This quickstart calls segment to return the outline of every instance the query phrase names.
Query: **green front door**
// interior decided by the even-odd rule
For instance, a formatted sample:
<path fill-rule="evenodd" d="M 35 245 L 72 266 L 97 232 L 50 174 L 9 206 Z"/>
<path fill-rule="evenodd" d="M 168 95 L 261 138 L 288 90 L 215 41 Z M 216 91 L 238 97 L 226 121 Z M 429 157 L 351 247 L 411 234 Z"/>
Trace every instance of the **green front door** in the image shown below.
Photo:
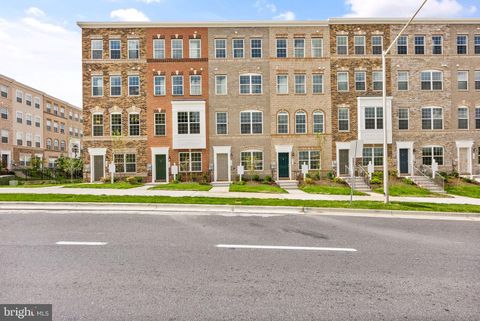
<path fill-rule="evenodd" d="M 286 178 L 288 179 L 290 175 L 289 174 L 289 153 L 278 153 L 279 172 L 278 171 L 279 179 Z"/>
<path fill-rule="evenodd" d="M 166 155 L 155 155 L 155 165 L 156 181 L 166 181 Z"/>

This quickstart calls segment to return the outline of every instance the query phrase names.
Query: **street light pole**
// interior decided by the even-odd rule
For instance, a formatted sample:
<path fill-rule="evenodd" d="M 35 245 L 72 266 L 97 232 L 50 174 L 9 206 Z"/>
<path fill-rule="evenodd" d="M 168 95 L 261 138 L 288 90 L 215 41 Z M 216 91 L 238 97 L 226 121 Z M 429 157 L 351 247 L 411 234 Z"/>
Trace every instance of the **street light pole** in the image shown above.
<path fill-rule="evenodd" d="M 382 89 L 383 123 L 384 140 L 383 145 L 383 166 L 384 198 L 384 203 L 387 204 L 389 203 L 389 198 L 388 181 L 389 177 L 388 170 L 388 141 L 387 137 L 388 133 L 387 126 L 387 113 L 386 84 L 386 56 L 390 51 L 399 38 L 424 6 L 428 0 L 424 0 L 421 5 L 395 38 L 389 45 L 386 50 L 382 51 Z"/>

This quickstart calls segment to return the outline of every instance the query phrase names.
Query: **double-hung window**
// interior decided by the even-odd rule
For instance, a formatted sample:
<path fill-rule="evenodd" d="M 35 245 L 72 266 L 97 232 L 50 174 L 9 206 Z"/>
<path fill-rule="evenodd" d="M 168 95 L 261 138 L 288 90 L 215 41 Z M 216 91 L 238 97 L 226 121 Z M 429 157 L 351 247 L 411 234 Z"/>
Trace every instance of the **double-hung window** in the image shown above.
<path fill-rule="evenodd" d="M 262 58 L 262 39 L 256 38 L 250 40 L 251 48 L 251 58 Z"/>
<path fill-rule="evenodd" d="M 439 71 L 422 71 L 421 74 L 421 89 L 424 90 L 442 90 L 443 88 L 443 72 Z"/>
<path fill-rule="evenodd" d="M 398 71 L 397 78 L 397 89 L 400 91 L 407 91 L 409 88 L 409 72 L 407 71 Z"/>
<path fill-rule="evenodd" d="M 244 151 L 240 153 L 240 158 L 241 164 L 244 168 L 245 170 L 250 171 L 254 170 L 255 171 L 259 171 L 263 170 L 263 152 L 261 151 Z"/>
<path fill-rule="evenodd" d="M 337 55 L 348 55 L 348 36 L 336 36 L 336 51 Z"/>
<path fill-rule="evenodd" d="M 468 129 L 469 127 L 468 107 L 459 107 L 457 111 L 458 115 L 458 129 Z"/>
<path fill-rule="evenodd" d="M 480 107 L 476 107 L 475 110 L 475 129 L 480 129 Z"/>
<path fill-rule="evenodd" d="M 372 76 L 373 90 L 376 91 L 381 91 L 383 88 L 383 76 L 381 71 L 374 71 L 372 72 Z"/>
<path fill-rule="evenodd" d="M 480 90 L 480 71 L 476 70 L 478 71 L 475 71 L 475 90 Z"/>
<path fill-rule="evenodd" d="M 6 86 L 0 85 L 0 96 L 4 98 L 8 98 L 8 88 Z"/>
<path fill-rule="evenodd" d="M 338 109 L 338 130 L 341 131 L 349 131 L 349 109 L 344 107 L 342 107 Z"/>
<path fill-rule="evenodd" d="M 302 74 L 296 74 L 294 78 L 295 78 L 295 93 L 298 94 L 305 94 L 306 92 L 306 75 Z"/>
<path fill-rule="evenodd" d="M 34 106 L 36 109 L 40 109 L 40 98 L 38 97 L 34 97 Z"/>
<path fill-rule="evenodd" d="M 139 96 L 140 94 L 140 77 L 138 76 L 128 76 L 128 82 L 129 96 Z"/>
<path fill-rule="evenodd" d="M 181 75 L 175 75 L 173 76 L 172 77 L 172 95 L 179 96 L 183 95 L 184 94 L 183 87 L 183 76 Z"/>
<path fill-rule="evenodd" d="M 137 39 L 129 39 L 127 43 L 128 49 L 128 59 L 139 59 L 140 57 L 139 40 Z"/>
<path fill-rule="evenodd" d="M 440 35 L 433 35 L 432 38 L 432 54 L 437 55 L 441 55 L 443 51 L 443 37 Z"/>
<path fill-rule="evenodd" d="M 103 136 L 104 129 L 104 125 L 103 114 L 93 114 L 92 119 L 92 136 Z"/>
<path fill-rule="evenodd" d="M 277 75 L 277 94 L 288 94 L 288 75 L 284 74 L 282 75 Z"/>
<path fill-rule="evenodd" d="M 92 39 L 91 42 L 91 59 L 102 59 L 103 57 L 103 40 L 101 39 Z"/>
<path fill-rule="evenodd" d="M 422 115 L 422 129 L 425 130 L 439 129 L 443 129 L 443 110 L 442 108 L 434 107 L 425 107 L 421 109 Z"/>
<path fill-rule="evenodd" d="M 262 92 L 262 75 L 256 74 L 248 74 L 246 75 L 240 75 L 240 94 L 261 94 Z"/>
<path fill-rule="evenodd" d="M 466 55 L 468 52 L 468 36 L 466 35 L 457 35 L 457 54 L 460 55 Z"/>
<path fill-rule="evenodd" d="M 116 172 L 123 173 L 135 173 L 136 171 L 136 154 L 114 154 L 114 158 L 115 168 Z"/>
<path fill-rule="evenodd" d="M 153 39 L 153 58 L 156 59 L 165 59 L 165 40 L 163 39 Z"/>
<path fill-rule="evenodd" d="M 17 111 L 16 114 L 16 119 L 17 123 L 22 124 L 23 122 L 23 113 L 19 111 Z"/>
<path fill-rule="evenodd" d="M 200 112 L 178 112 L 177 116 L 177 120 L 178 134 L 200 134 Z"/>
<path fill-rule="evenodd" d="M 356 55 L 364 55 L 365 53 L 365 36 L 354 36 L 354 51 Z"/>
<path fill-rule="evenodd" d="M 469 72 L 467 71 L 457 71 L 457 89 L 460 90 L 468 90 L 468 80 Z"/>
<path fill-rule="evenodd" d="M 305 56 L 305 39 L 303 38 L 295 38 L 294 41 L 294 57 L 297 58 L 304 58 Z"/>
<path fill-rule="evenodd" d="M 244 58 L 244 39 L 233 39 L 233 58 Z"/>
<path fill-rule="evenodd" d="M 324 89 L 323 82 L 323 74 L 313 74 L 312 77 L 312 92 L 315 94 L 319 94 L 323 93 Z"/>
<path fill-rule="evenodd" d="M 227 56 L 227 43 L 226 39 L 215 39 L 215 58 L 226 58 Z"/>
<path fill-rule="evenodd" d="M 103 96 L 103 77 L 101 76 L 93 76 L 91 80 L 92 92 L 92 97 L 98 97 Z"/>
<path fill-rule="evenodd" d="M 26 121 L 26 125 L 27 125 L 31 126 L 32 124 L 32 115 L 30 114 L 26 114 L 26 118 L 25 116 Z"/>
<path fill-rule="evenodd" d="M 415 53 L 417 55 L 421 55 L 425 54 L 425 36 L 416 36 L 414 37 Z"/>
<path fill-rule="evenodd" d="M 122 117 L 121 113 L 113 113 L 110 115 L 111 121 L 111 128 L 110 132 L 111 136 L 121 136 L 122 134 Z"/>
<path fill-rule="evenodd" d="M 355 90 L 358 91 L 365 91 L 366 89 L 366 72 L 362 71 L 358 71 L 354 73 L 355 79 Z"/>
<path fill-rule="evenodd" d="M 323 38 L 312 38 L 311 43 L 311 56 L 314 58 L 318 58 L 323 57 Z"/>
<path fill-rule="evenodd" d="M 216 118 L 216 134 L 219 135 L 224 135 L 228 134 L 228 113 L 226 112 L 218 112 L 215 114 Z"/>
<path fill-rule="evenodd" d="M 121 59 L 121 40 L 117 39 L 111 39 L 113 40 L 109 40 L 109 51 L 110 59 Z"/>
<path fill-rule="evenodd" d="M 215 75 L 215 94 L 218 95 L 226 95 L 227 93 L 227 76 L 225 75 Z"/>
<path fill-rule="evenodd" d="M 22 146 L 23 144 L 23 133 L 21 132 L 16 132 L 16 143 L 18 146 Z"/>
<path fill-rule="evenodd" d="M 8 119 L 8 108 L 6 107 L 1 107 L 0 109 L 1 119 Z"/>
<path fill-rule="evenodd" d="M 129 136 L 139 136 L 140 134 L 140 117 L 139 113 L 130 113 L 129 116 Z"/>
<path fill-rule="evenodd" d="M 252 111 L 242 111 L 244 112 L 240 112 L 240 120 L 241 134 L 262 134 L 263 132 L 263 116 L 262 112 Z"/>
<path fill-rule="evenodd" d="M 197 59 L 201 58 L 201 40 L 199 39 L 190 39 L 189 42 L 189 58 L 193 59 Z"/>
<path fill-rule="evenodd" d="M 172 39 L 171 42 L 171 58 L 174 59 L 182 59 L 183 57 L 183 39 Z"/>
<path fill-rule="evenodd" d="M 190 75 L 190 95 L 194 96 L 198 96 L 202 94 L 202 79 L 200 75 Z"/>
<path fill-rule="evenodd" d="M 29 94 L 25 94 L 25 102 L 27 106 L 31 106 L 32 104 L 32 96 Z"/>
<path fill-rule="evenodd" d="M 372 42 L 372 54 L 375 55 L 381 55 L 383 50 L 383 36 L 372 36 L 371 40 Z"/>
<path fill-rule="evenodd" d="M 202 153 L 200 152 L 181 152 L 179 153 L 180 163 L 180 172 L 201 172 L 202 170 Z"/>
<path fill-rule="evenodd" d="M 298 134 L 306 134 L 307 132 L 307 116 L 305 112 L 301 111 L 295 113 L 295 133 Z"/>
<path fill-rule="evenodd" d="M 8 144 L 9 138 L 9 131 L 5 129 L 2 129 L 1 132 L 1 142 L 5 144 Z"/>
<path fill-rule="evenodd" d="M 285 58 L 288 56 L 287 49 L 287 39 L 285 38 L 277 38 L 276 41 L 276 57 L 279 58 Z"/>
<path fill-rule="evenodd" d="M 398 124 L 399 130 L 408 130 L 409 128 L 409 112 L 408 108 L 399 108 L 398 111 Z"/>
<path fill-rule="evenodd" d="M 166 136 L 166 114 L 164 113 L 155 113 L 154 116 L 154 135 L 157 136 Z"/>
<path fill-rule="evenodd" d="M 349 73 L 347 72 L 337 72 L 337 91 L 346 92 L 349 90 L 349 81 L 348 83 Z"/>
<path fill-rule="evenodd" d="M 23 103 L 23 92 L 19 90 L 16 90 L 16 99 L 17 103 Z"/>
<path fill-rule="evenodd" d="M 433 162 L 433 159 L 439 165 L 443 165 L 444 156 L 443 147 L 423 147 L 422 150 L 422 161 L 423 165 L 426 165 L 431 166 Z"/>
<path fill-rule="evenodd" d="M 323 112 L 320 112 L 318 111 L 313 113 L 313 133 L 316 134 L 324 133 L 325 129 L 325 123 L 324 116 Z"/>
<path fill-rule="evenodd" d="M 404 55 L 408 54 L 408 36 L 400 36 L 397 40 L 397 54 L 400 55 Z"/>
<path fill-rule="evenodd" d="M 300 171 L 302 169 L 302 165 L 308 165 L 308 169 L 311 170 L 316 170 L 320 169 L 320 152 L 317 150 L 310 150 L 306 151 L 299 151 L 298 154 L 298 167 Z"/>
<path fill-rule="evenodd" d="M 159 76 L 154 76 L 154 95 L 157 96 L 164 96 L 166 93 L 166 85 L 165 76 L 161 75 Z"/>
<path fill-rule="evenodd" d="M 289 126 L 288 113 L 286 112 L 279 112 L 277 115 L 277 134 L 288 134 L 289 130 Z"/>
<path fill-rule="evenodd" d="M 365 129 L 383 129 L 383 108 L 381 107 L 366 107 L 364 111 L 365 119 Z"/>
<path fill-rule="evenodd" d="M 475 35 L 474 38 L 474 53 L 475 55 L 479 55 L 480 53 L 480 35 Z"/>
<path fill-rule="evenodd" d="M 375 166 L 382 166 L 383 164 L 383 148 L 381 147 L 365 147 L 363 148 L 362 159 L 362 163 L 364 166 L 368 166 L 370 162 Z"/>
<path fill-rule="evenodd" d="M 57 133 L 58 133 L 59 129 L 58 123 L 59 122 L 55 121 L 53 123 L 54 132 Z"/>
<path fill-rule="evenodd" d="M 110 76 L 110 96 L 121 96 L 121 87 L 122 85 L 121 80 L 121 76 Z"/>

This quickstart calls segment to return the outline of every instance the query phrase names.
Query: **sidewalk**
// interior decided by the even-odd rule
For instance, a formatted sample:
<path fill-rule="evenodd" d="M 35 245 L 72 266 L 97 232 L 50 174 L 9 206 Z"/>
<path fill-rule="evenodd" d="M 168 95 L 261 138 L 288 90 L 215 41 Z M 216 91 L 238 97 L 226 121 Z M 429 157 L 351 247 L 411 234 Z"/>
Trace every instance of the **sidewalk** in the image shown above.
<path fill-rule="evenodd" d="M 129 189 L 97 189 L 75 188 L 63 188 L 60 186 L 33 188 L 8 188 L 0 188 L 0 194 L 20 193 L 23 194 L 72 194 L 95 195 L 114 195 L 121 196 L 125 195 L 140 196 L 144 196 L 199 197 L 234 198 L 282 199 L 299 200 L 319 200 L 342 201 L 350 201 L 350 195 L 339 195 L 309 194 L 297 189 L 293 193 L 279 194 L 255 193 L 229 192 L 212 188 L 210 191 L 184 191 L 162 190 L 148 190 L 153 185 L 146 185 L 141 187 Z M 401 202 L 420 202 L 442 204 L 461 204 L 480 205 L 480 199 L 457 196 L 446 198 L 424 197 L 390 197 L 390 201 Z M 383 201 L 383 195 L 374 193 L 366 196 L 353 196 L 353 200 L 376 201 Z"/>

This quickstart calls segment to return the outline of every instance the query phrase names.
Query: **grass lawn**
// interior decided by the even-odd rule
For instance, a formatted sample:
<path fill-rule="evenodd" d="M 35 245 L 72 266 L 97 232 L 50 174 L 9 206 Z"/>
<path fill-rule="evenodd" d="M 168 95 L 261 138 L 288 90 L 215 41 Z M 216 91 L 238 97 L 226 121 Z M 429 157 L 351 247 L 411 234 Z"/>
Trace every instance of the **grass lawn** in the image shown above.
<path fill-rule="evenodd" d="M 340 184 L 336 184 L 332 181 L 330 185 L 325 184 L 304 185 L 299 188 L 306 193 L 316 194 L 339 195 L 350 195 L 352 189 L 348 186 Z M 354 190 L 353 193 L 355 195 L 366 195 L 368 194 L 358 191 Z"/>
<path fill-rule="evenodd" d="M 445 190 L 450 194 L 475 198 L 480 198 L 480 185 L 469 183 L 461 179 L 450 179 L 446 185 L 445 186 Z"/>
<path fill-rule="evenodd" d="M 389 196 L 401 196 L 406 197 L 410 196 L 425 197 L 430 197 L 440 195 L 431 192 L 428 190 L 420 187 L 416 185 L 412 185 L 404 183 L 400 181 L 395 182 L 390 184 L 389 189 Z M 377 193 L 383 194 L 384 192 L 383 186 L 379 186 L 374 188 L 373 187 L 373 191 Z"/>
<path fill-rule="evenodd" d="M 0 188 L 40 188 L 45 187 L 64 186 L 73 185 L 77 183 L 62 183 L 46 183 L 44 184 L 23 184 L 15 186 L 4 185 L 0 185 Z"/>
<path fill-rule="evenodd" d="M 95 183 L 73 184 L 64 186 L 64 188 L 77 188 L 98 189 L 129 189 L 143 186 L 145 184 L 131 184 L 127 182 L 116 182 L 112 184 L 110 183 Z"/>
<path fill-rule="evenodd" d="M 236 184 L 231 184 L 229 190 L 231 192 L 242 192 L 263 193 L 287 193 L 285 190 L 276 185 L 261 184 L 257 184 L 248 182 L 244 185 Z"/>
<path fill-rule="evenodd" d="M 424 211 L 447 212 L 472 213 L 480 213 L 480 205 L 450 204 L 421 203 L 413 202 L 392 202 L 387 205 L 382 202 L 376 201 L 355 201 L 351 204 L 347 201 L 327 201 L 275 199 L 235 198 L 193 197 L 142 196 L 87 195 L 63 194 L 13 194 L 0 194 L 0 201 L 25 202 L 87 202 L 110 203 L 141 203 L 184 204 L 238 205 L 275 206 L 310 207 L 339 208 L 368 209 L 402 211 Z"/>
<path fill-rule="evenodd" d="M 177 183 L 161 184 L 148 189 L 153 190 L 178 190 L 197 191 L 208 191 L 213 187 L 210 185 L 203 185 L 198 183 L 190 182 L 188 183 Z"/>

